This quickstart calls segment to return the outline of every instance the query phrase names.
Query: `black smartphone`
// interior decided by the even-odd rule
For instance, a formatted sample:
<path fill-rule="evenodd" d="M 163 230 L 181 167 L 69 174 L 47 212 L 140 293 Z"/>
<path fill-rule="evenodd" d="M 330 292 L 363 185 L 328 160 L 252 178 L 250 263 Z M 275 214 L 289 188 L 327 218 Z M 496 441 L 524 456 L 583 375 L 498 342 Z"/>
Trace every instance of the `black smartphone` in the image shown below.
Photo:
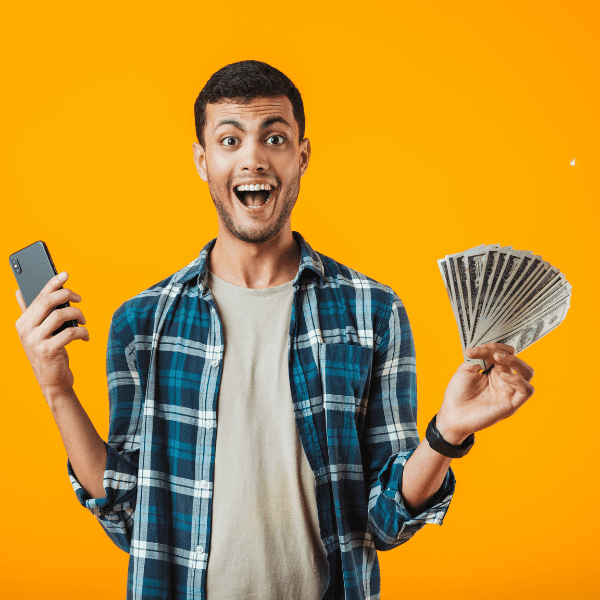
<path fill-rule="evenodd" d="M 46 244 L 42 241 L 38 241 L 10 255 L 9 260 L 23 298 L 27 307 L 32 303 L 51 278 L 58 274 Z M 56 335 L 68 327 L 78 327 L 78 320 L 70 320 L 63 323 L 52 335 Z M 68 307 L 71 303 L 67 302 L 54 307 L 56 309 Z"/>

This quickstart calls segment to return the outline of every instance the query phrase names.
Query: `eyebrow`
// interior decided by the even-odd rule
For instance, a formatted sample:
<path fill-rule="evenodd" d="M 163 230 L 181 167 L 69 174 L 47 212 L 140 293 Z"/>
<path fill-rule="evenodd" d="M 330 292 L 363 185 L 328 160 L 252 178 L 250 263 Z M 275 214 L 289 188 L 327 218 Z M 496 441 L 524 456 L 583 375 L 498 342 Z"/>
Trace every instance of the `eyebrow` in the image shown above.
<path fill-rule="evenodd" d="M 293 130 L 292 126 L 281 116 L 275 116 L 264 120 L 261 125 L 260 130 L 262 131 L 267 128 L 271 125 L 275 123 L 283 123 L 292 130 Z M 226 118 L 220 120 L 217 124 L 214 130 L 215 132 L 220 126 L 228 124 L 233 126 L 239 129 L 244 132 L 246 131 L 242 123 L 236 119 L 230 118 Z"/>

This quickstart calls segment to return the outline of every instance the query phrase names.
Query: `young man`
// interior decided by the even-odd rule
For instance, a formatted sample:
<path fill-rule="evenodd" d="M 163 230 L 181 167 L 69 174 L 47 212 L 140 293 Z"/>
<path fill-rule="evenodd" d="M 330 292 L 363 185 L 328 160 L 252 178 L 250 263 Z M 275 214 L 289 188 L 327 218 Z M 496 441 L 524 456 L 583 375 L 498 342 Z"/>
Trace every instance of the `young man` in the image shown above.
<path fill-rule="evenodd" d="M 112 540 L 129 554 L 128 599 L 379 599 L 380 582 L 376 550 L 388 550 L 405 542 L 427 523 L 442 524 L 456 485 L 450 462 L 470 450 L 475 433 L 514 413 L 532 395 L 532 369 L 514 355 L 514 348 L 492 343 L 469 352 L 495 365 L 488 374 L 466 364 L 459 366 L 446 391 L 442 404 L 422 443 L 418 436 L 414 346 L 408 319 L 399 297 L 389 288 L 313 250 L 291 226 L 290 218 L 312 150 L 304 134 L 304 113 L 300 93 L 286 76 L 263 62 L 245 61 L 224 67 L 212 76 L 194 104 L 198 142 L 193 145 L 194 161 L 218 211 L 218 234 L 188 266 L 124 303 L 113 315 L 106 354 L 111 416 L 108 443 L 102 442 L 75 395 L 64 346 L 74 339 L 89 339 L 85 327 L 69 328 L 54 337 L 50 333 L 68 318 L 86 322 L 77 306 L 51 312 L 60 302 L 81 300 L 71 289 L 58 289 L 67 278 L 54 277 L 27 310 L 17 290 L 22 313 L 16 328 L 63 438 L 69 458 L 68 470 L 79 501 L 96 516 Z"/>

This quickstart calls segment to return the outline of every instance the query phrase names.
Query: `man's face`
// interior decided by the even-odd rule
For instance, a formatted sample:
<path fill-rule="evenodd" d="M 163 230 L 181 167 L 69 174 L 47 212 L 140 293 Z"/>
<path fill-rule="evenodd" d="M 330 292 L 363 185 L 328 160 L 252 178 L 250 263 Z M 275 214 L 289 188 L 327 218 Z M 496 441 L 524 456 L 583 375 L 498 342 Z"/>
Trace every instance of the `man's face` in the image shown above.
<path fill-rule="evenodd" d="M 310 155 L 310 142 L 306 138 L 298 145 L 299 132 L 291 103 L 286 96 L 273 98 L 257 98 L 246 104 L 219 103 L 206 105 L 205 148 L 193 143 L 195 163 L 201 178 L 208 183 L 210 193 L 218 213 L 220 232 L 228 232 L 243 242 L 258 243 L 265 242 L 273 238 L 285 228 L 291 230 L 290 215 L 299 194 L 300 180 L 307 168 Z M 238 186 L 259 185 L 272 190 L 252 191 L 240 190 Z"/>

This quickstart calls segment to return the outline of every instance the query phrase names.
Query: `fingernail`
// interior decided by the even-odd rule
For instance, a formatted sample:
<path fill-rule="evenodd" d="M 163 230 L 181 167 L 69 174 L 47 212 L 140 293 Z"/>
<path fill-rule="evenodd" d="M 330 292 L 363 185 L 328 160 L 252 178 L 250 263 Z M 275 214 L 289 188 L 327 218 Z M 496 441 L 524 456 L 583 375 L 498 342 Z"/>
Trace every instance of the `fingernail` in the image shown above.
<path fill-rule="evenodd" d="M 66 280 L 68 275 L 67 272 L 61 272 L 58 277 L 61 280 Z"/>
<path fill-rule="evenodd" d="M 79 294 L 75 294 L 75 297 L 77 301 L 81 301 L 82 299 L 80 295 Z"/>
<path fill-rule="evenodd" d="M 496 352 L 495 355 L 496 358 L 499 359 L 503 358 L 507 355 L 504 353 Z"/>

